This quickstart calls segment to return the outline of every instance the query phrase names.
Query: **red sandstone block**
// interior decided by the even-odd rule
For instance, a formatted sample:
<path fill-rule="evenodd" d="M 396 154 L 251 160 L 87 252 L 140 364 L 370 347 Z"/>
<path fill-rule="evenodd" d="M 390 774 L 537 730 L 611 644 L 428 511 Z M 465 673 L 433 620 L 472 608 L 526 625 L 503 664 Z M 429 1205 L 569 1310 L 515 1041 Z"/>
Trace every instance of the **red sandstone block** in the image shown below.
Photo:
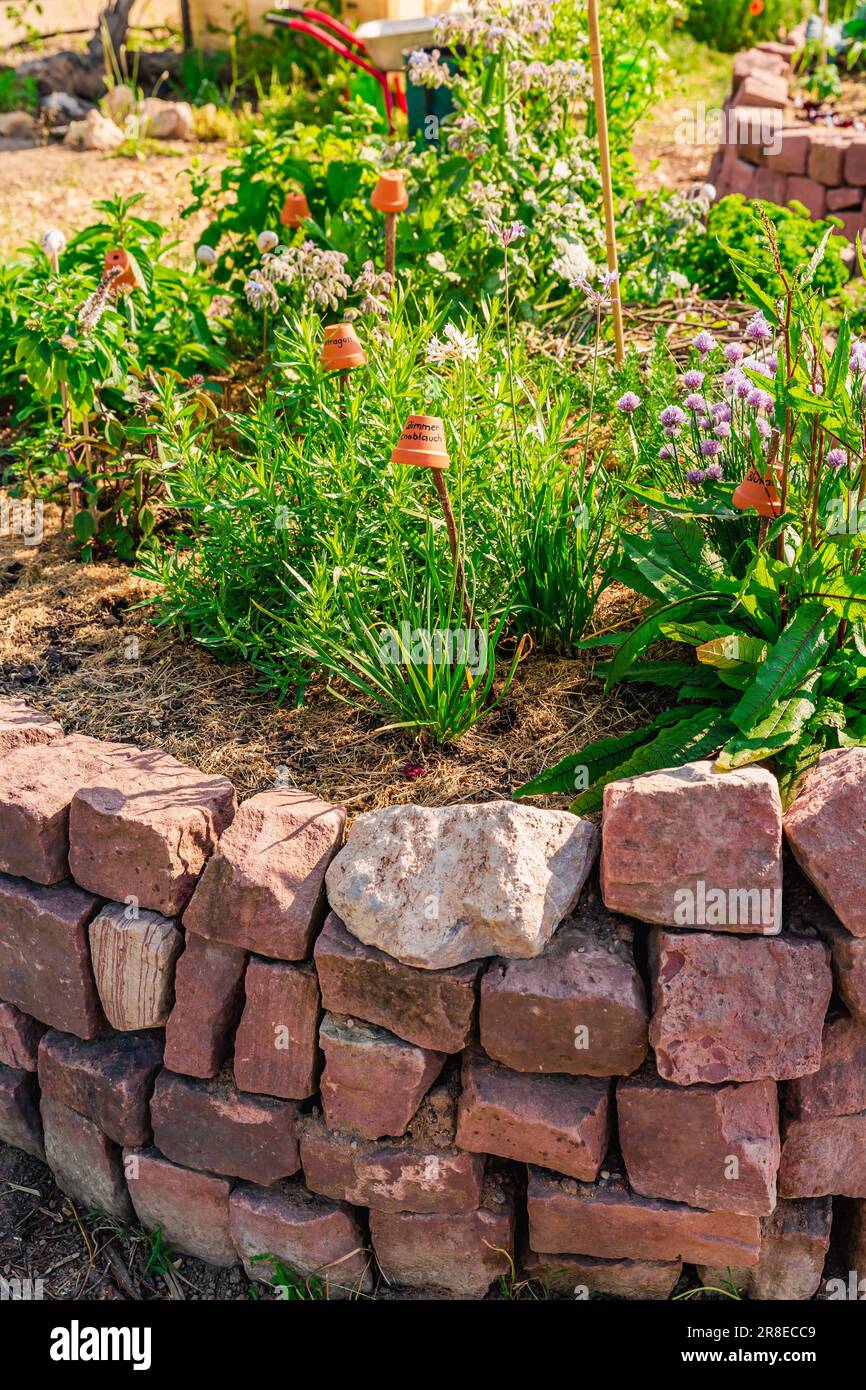
<path fill-rule="evenodd" d="M 27 1071 L 35 1071 L 37 1067 L 37 1056 L 39 1041 L 45 1030 L 45 1025 L 17 1008 L 13 1003 L 0 1002 L 0 1064 Z"/>
<path fill-rule="evenodd" d="M 122 1221 L 131 1220 L 132 1211 L 125 1180 L 120 1149 L 93 1122 L 67 1106 L 43 1095 L 41 1109 L 44 1132 L 46 1161 L 52 1170 L 58 1185 L 85 1212 L 92 1209 L 103 1211 Z"/>
<path fill-rule="evenodd" d="M 757 172 L 755 165 L 748 160 L 738 157 L 729 168 L 728 175 L 727 192 L 747 198 L 752 198 Z"/>
<path fill-rule="evenodd" d="M 215 1076 L 228 1056 L 243 1002 L 243 979 L 247 961 L 247 952 L 187 932 L 185 948 L 177 961 L 175 969 L 175 1002 L 165 1028 L 165 1064 L 172 1071 L 203 1078 Z"/>
<path fill-rule="evenodd" d="M 662 1198 L 702 1209 L 760 1215 L 771 1213 L 776 1203 L 776 1178 L 780 1157 L 777 1090 L 775 1082 L 767 1080 L 737 1085 L 679 1087 L 662 1081 L 649 1066 L 633 1077 L 620 1080 L 617 1087 L 617 1110 L 621 1151 L 632 1190 L 645 1196 Z"/>
<path fill-rule="evenodd" d="M 326 1060 L 320 1086 L 325 1119 L 329 1127 L 375 1139 L 387 1135 L 403 1135 L 423 1097 L 439 1074 L 445 1061 L 445 1054 L 417 1047 L 376 1026 L 332 1014 L 324 1014 L 318 1039 Z"/>
<path fill-rule="evenodd" d="M 752 197 L 784 206 L 786 202 L 787 175 L 768 169 L 757 169 L 751 188 Z"/>
<path fill-rule="evenodd" d="M 851 242 L 855 242 L 858 236 L 863 242 L 863 234 L 866 229 L 866 215 L 862 212 L 846 212 L 839 215 L 843 226 L 838 234 L 844 236 Z"/>
<path fill-rule="evenodd" d="M 315 944 L 314 959 L 326 1010 L 380 1025 L 401 1038 L 420 1047 L 446 1053 L 459 1052 L 468 1042 L 472 1029 L 478 979 L 484 964 L 480 961 L 440 970 L 425 970 L 405 965 L 374 947 L 361 943 L 347 931 L 340 919 L 331 912 Z"/>
<path fill-rule="evenodd" d="M 680 1085 L 759 1080 L 765 1078 L 791 1079 L 816 1070 L 820 1064 L 822 1027 L 832 987 L 828 950 L 821 942 L 787 934 L 769 938 L 725 936 L 709 932 L 675 932 L 654 930 L 650 943 L 650 972 L 653 983 L 654 1010 L 649 1030 L 659 1075 Z"/>
<path fill-rule="evenodd" d="M 781 146 L 776 153 L 767 153 L 767 165 L 769 169 L 783 174 L 801 177 L 805 175 L 811 144 L 811 132 L 807 129 L 784 127 L 780 133 Z M 791 191 L 789 184 L 788 193 L 789 199 L 795 196 Z"/>
<path fill-rule="evenodd" d="M 52 743 L 49 753 L 44 746 L 22 746 L 0 758 L 0 870 L 46 885 L 58 883 L 69 875 L 69 824 L 70 807 L 74 794 L 89 781 L 108 774 L 112 766 L 127 759 L 130 749 L 124 745 L 104 743 L 79 734 Z"/>
<path fill-rule="evenodd" d="M 862 209 L 866 192 L 866 188 L 842 186 L 842 187 L 828 188 L 826 197 L 827 211 L 833 213 L 850 210 L 858 210 Z"/>
<path fill-rule="evenodd" d="M 842 182 L 844 161 L 847 142 L 841 137 L 816 131 L 813 135 L 807 166 L 808 177 L 831 188 L 835 188 Z"/>
<path fill-rule="evenodd" d="M 643 984 L 633 961 L 633 929 L 593 902 L 582 907 L 576 919 L 559 929 L 541 955 L 531 960 L 494 960 L 481 981 L 480 1042 L 489 1056 L 516 1071 L 557 1072 L 588 1076 L 627 1074 L 641 1065 L 647 1052 L 647 1008 Z"/>
<path fill-rule="evenodd" d="M 20 747 L 53 743 L 64 737 L 62 726 L 43 712 L 32 709 L 21 699 L 0 699 L 0 757 Z"/>
<path fill-rule="evenodd" d="M 236 803 L 234 788 L 226 777 L 206 775 L 158 751 L 128 749 L 126 759 L 76 792 L 69 812 L 70 872 L 80 885 L 118 903 L 135 896 L 140 906 L 173 918 L 186 907 L 200 874 L 220 836 L 234 816 Z"/>
<path fill-rule="evenodd" d="M 768 72 L 774 75 L 787 77 L 788 65 L 781 54 L 764 52 L 757 48 L 753 48 L 736 55 L 734 60 L 733 69 L 734 86 L 740 79 L 762 72 Z"/>
<path fill-rule="evenodd" d="M 712 762 L 700 761 L 676 768 L 660 770 L 609 784 L 604 791 L 600 886 L 606 907 L 644 921 L 736 933 L 777 933 L 781 924 L 781 883 L 782 808 L 777 781 L 766 768 L 751 766 L 723 774 L 714 771 Z"/>
<path fill-rule="evenodd" d="M 816 926 L 830 949 L 835 986 L 842 1000 L 853 1016 L 866 1024 L 866 938 L 855 938 L 843 927 L 829 910 L 816 921 Z"/>
<path fill-rule="evenodd" d="M 330 1299 L 366 1292 L 372 1289 L 371 1257 L 366 1248 L 365 1237 L 353 1209 L 345 1203 L 334 1202 L 310 1192 L 299 1182 L 284 1182 L 267 1189 L 242 1182 L 233 1189 L 230 1198 L 230 1225 L 232 1238 L 249 1278 L 270 1281 L 276 1272 L 274 1260 L 313 1286 L 314 1279 Z M 273 1259 L 260 1259 L 261 1255 L 270 1255 Z"/>
<path fill-rule="evenodd" d="M 494 1280 L 510 1274 L 515 1231 L 514 1195 L 501 1185 L 487 1182 L 483 1205 L 475 1211 L 462 1215 L 422 1214 L 373 1210 L 370 1214 L 371 1237 L 379 1266 L 388 1282 L 412 1288 L 443 1290 L 455 1298 L 482 1299 Z"/>
<path fill-rule="evenodd" d="M 792 1301 L 811 1299 L 819 1287 L 830 1240 L 832 1205 L 829 1198 L 779 1201 L 774 1213 L 763 1218 L 761 1224 L 761 1248 L 758 1262 L 750 1268 L 727 1268 L 698 1266 L 697 1274 L 704 1287 L 727 1288 L 731 1282 L 751 1300 Z"/>
<path fill-rule="evenodd" d="M 846 152 L 844 166 L 844 183 L 851 185 L 866 185 L 866 134 L 851 133 L 848 137 L 846 144 Z"/>
<path fill-rule="evenodd" d="M 766 71 L 751 73 L 738 82 L 733 93 L 731 104 L 738 107 L 755 106 L 783 111 L 786 106 L 788 98 L 788 82 L 785 76 Z"/>
<path fill-rule="evenodd" d="M 608 1145 L 611 1131 L 611 1081 L 605 1078 L 553 1075 L 537 1076 L 511 1071 L 490 1060 L 479 1048 L 464 1052 L 456 1141 L 459 1148 L 539 1165 L 589 1182 L 595 1179 Z"/>
<path fill-rule="evenodd" d="M 112 1027 L 124 1032 L 160 1027 L 165 1024 L 173 1005 L 175 961 L 183 946 L 183 937 L 176 925 L 156 912 L 138 908 L 133 910 L 118 903 L 108 903 L 90 923 L 89 934 L 93 971 L 104 1012 Z"/>
<path fill-rule="evenodd" d="M 318 1033 L 320 1002 L 317 977 L 312 966 L 266 961 L 255 957 L 250 960 L 245 977 L 245 1003 L 235 1041 L 234 1072 L 237 1085 L 242 1091 L 291 1099 L 303 1099 L 314 1094 L 317 1088 L 319 1066 Z"/>
<path fill-rule="evenodd" d="M 760 1228 L 757 1216 L 700 1210 L 687 1206 L 632 1194 L 620 1177 L 614 1175 L 592 1186 L 530 1167 L 527 1193 L 530 1246 L 538 1252 L 576 1252 L 600 1257 L 645 1260 L 667 1260 L 748 1266 L 757 1262 L 760 1248 Z"/>
<path fill-rule="evenodd" d="M 793 176 L 788 179 L 787 198 L 789 203 L 796 201 L 804 205 L 813 220 L 823 218 L 826 211 L 826 189 L 824 185 L 810 178 Z"/>
<path fill-rule="evenodd" d="M 325 870 L 343 842 L 346 816 L 345 809 L 299 791 L 270 791 L 252 797 L 241 805 L 234 819 L 222 835 L 216 851 L 208 863 L 184 915 L 184 927 L 206 937 L 277 959 L 300 960 L 307 958 L 323 916 Z"/>
<path fill-rule="evenodd" d="M 39 1091 L 35 1075 L 31 1072 L 0 1064 L 0 1140 L 40 1159 L 44 1158 L 42 1128 L 39 1110 Z"/>
<path fill-rule="evenodd" d="M 299 1121 L 301 1159 L 307 1187 L 325 1196 L 382 1211 L 410 1211 L 456 1215 L 470 1213 L 480 1204 L 485 1158 L 456 1149 L 446 1139 L 414 1138 L 368 1141 L 329 1131 L 319 1119 L 307 1116 Z"/>
<path fill-rule="evenodd" d="M 243 1094 L 238 1090 L 228 1070 L 211 1080 L 197 1080 L 162 1070 L 156 1081 L 151 1106 L 155 1146 L 169 1159 L 184 1166 L 242 1178 L 265 1185 L 296 1173 L 300 1165 L 295 1127 L 298 1111 L 296 1103 Z"/>
<path fill-rule="evenodd" d="M 866 1110 L 866 1024 L 841 1013 L 828 1020 L 824 1030 L 821 1063 L 818 1071 L 787 1083 L 783 1088 L 785 1110 L 792 1118 L 804 1120 L 856 1113 Z"/>
<path fill-rule="evenodd" d="M 812 1197 L 830 1195 L 866 1198 L 866 1111 L 856 1114 L 803 1120 L 783 1118 L 781 1163 L 779 1173 L 779 1194 L 784 1197 Z"/>
<path fill-rule="evenodd" d="M 579 1254 L 540 1254 L 526 1247 L 520 1259 L 520 1267 L 524 1276 L 542 1285 L 547 1293 L 585 1300 L 592 1294 L 604 1295 L 623 1300 L 667 1300 L 682 1274 L 682 1261 L 678 1259 L 665 1261 L 641 1261 L 624 1258 L 605 1259 Z"/>
<path fill-rule="evenodd" d="M 32 884 L 23 879 L 0 876 L 0 996 L 45 1024 L 87 1039 L 94 1036 L 105 1026 L 90 962 L 87 927 L 98 906 L 97 899 L 73 886 L 45 887 Z"/>
<path fill-rule="evenodd" d="M 151 1133 L 149 1102 L 156 1076 L 162 1064 L 162 1046 L 159 1034 L 153 1032 L 135 1033 L 106 1033 L 91 1041 L 83 1041 L 69 1034 L 51 1030 L 42 1037 L 38 1060 L 39 1082 L 43 1095 L 77 1111 L 95 1124 L 118 1145 L 139 1145 L 149 1142 Z"/>
<path fill-rule="evenodd" d="M 237 1264 L 237 1255 L 230 1235 L 229 1218 L 229 1196 L 232 1184 L 230 1179 L 209 1173 L 193 1171 L 174 1164 L 152 1149 L 140 1150 L 125 1149 L 123 1155 L 130 1196 L 139 1222 L 147 1231 L 159 1228 L 167 1245 L 179 1253 L 192 1256 L 212 1265 L 225 1267 Z"/>

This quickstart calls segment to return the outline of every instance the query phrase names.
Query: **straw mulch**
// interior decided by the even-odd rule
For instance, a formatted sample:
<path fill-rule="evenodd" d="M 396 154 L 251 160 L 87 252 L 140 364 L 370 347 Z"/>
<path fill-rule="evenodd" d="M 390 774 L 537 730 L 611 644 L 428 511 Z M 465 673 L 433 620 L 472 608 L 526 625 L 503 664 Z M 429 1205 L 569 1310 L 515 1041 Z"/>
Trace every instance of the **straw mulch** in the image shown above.
<path fill-rule="evenodd" d="M 248 666 L 220 664 L 197 645 L 153 626 L 148 617 L 149 586 L 116 563 L 81 564 L 69 555 L 55 512 L 47 511 L 44 544 L 29 548 L 9 537 L 0 538 L 0 694 L 20 696 L 59 719 L 67 729 L 106 739 L 160 746 L 184 762 L 232 777 L 242 797 L 275 785 L 294 785 L 346 804 L 351 813 L 406 801 L 431 804 L 499 798 L 588 740 L 634 727 L 648 715 L 653 697 L 627 687 L 604 696 L 600 682 L 592 679 L 590 658 L 566 660 L 533 655 L 526 659 L 502 704 L 454 747 L 441 749 L 402 731 L 381 732 L 388 720 L 377 711 L 349 709 L 322 684 L 310 686 L 303 708 L 280 707 Z M 632 596 L 612 589 L 596 619 L 598 629 L 630 622 Z M 410 775 L 420 765 L 423 776 Z"/>

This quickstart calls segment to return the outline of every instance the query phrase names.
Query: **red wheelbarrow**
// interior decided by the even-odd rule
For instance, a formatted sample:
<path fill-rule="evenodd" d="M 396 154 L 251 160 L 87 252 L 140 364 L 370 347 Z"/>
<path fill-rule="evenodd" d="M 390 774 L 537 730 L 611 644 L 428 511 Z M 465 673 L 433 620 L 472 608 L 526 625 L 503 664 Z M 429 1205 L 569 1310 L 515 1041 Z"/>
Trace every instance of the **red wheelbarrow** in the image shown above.
<path fill-rule="evenodd" d="M 296 32 L 309 35 L 372 76 L 381 87 L 389 129 L 393 126 L 392 117 L 394 102 L 404 114 L 407 110 L 406 98 L 397 72 L 402 66 L 402 55 L 408 49 L 421 46 L 431 38 L 436 22 L 431 16 L 412 20 L 372 21 L 361 25 L 357 31 L 353 31 L 333 17 L 318 10 L 281 5 L 279 10 L 266 15 L 267 22 L 289 28 Z"/>

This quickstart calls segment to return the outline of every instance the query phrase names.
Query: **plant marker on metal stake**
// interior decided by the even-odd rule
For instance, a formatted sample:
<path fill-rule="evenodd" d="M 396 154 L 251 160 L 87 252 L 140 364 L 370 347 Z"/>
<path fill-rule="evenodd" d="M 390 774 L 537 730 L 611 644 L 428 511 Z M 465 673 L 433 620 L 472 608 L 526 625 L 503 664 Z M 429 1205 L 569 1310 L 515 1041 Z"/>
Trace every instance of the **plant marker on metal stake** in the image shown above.
<path fill-rule="evenodd" d="M 607 263 L 609 271 L 618 272 L 614 208 L 601 44 L 597 0 L 588 0 L 587 19 L 599 152 L 600 174 L 602 187 Z M 618 287 L 612 306 L 615 342 L 615 357 L 617 366 L 622 366 L 624 359 L 624 337 L 621 296 L 621 292 Z"/>

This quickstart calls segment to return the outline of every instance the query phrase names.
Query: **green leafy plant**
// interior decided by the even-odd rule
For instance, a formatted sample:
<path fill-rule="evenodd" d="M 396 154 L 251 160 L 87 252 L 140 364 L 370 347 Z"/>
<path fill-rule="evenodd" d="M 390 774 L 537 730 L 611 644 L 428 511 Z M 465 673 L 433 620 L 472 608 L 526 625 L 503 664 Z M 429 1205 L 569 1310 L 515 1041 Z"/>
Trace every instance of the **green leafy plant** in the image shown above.
<path fill-rule="evenodd" d="M 737 295 L 738 283 L 733 261 L 728 253 L 758 257 L 765 238 L 762 216 L 769 217 L 775 227 L 779 258 L 785 274 L 792 275 L 808 261 L 830 232 L 815 279 L 815 288 L 830 296 L 836 296 L 847 281 L 849 273 L 843 257 L 847 244 L 846 237 L 835 234 L 842 224 L 837 218 L 812 221 L 807 209 L 794 200 L 786 209 L 773 204 L 747 200 L 741 195 L 732 193 L 710 207 L 705 228 L 692 229 L 683 254 L 686 273 L 708 298 L 723 298 Z M 782 291 L 782 283 L 770 268 L 767 279 L 768 288 L 774 296 Z"/>
<path fill-rule="evenodd" d="M 866 576 L 862 571 L 866 461 L 864 455 L 866 345 L 852 341 L 846 321 L 831 352 L 825 344 L 814 282 L 824 246 L 792 277 L 781 264 L 772 220 L 766 220 L 770 260 L 735 255 L 738 277 L 761 308 L 746 333 L 763 354 L 739 360 L 723 379 L 731 398 L 717 409 L 701 394 L 707 383 L 691 378 L 695 393 L 661 413 L 670 437 L 654 467 L 669 470 L 658 486 L 631 489 L 653 508 L 646 534 L 625 536 L 618 578 L 650 601 L 637 628 L 610 641 L 615 653 L 603 669 L 608 688 L 618 680 L 644 681 L 674 690 L 675 701 L 642 730 L 587 746 L 519 790 L 518 796 L 580 789 L 574 810 L 597 809 L 607 781 L 712 755 L 720 772 L 768 759 L 776 765 L 784 798 L 790 797 L 800 775 L 824 750 L 866 742 L 866 639 Z M 728 475 L 719 424 L 738 440 L 730 455 L 748 458 L 766 516 L 747 512 L 748 534 L 724 556 L 713 540 L 719 523 L 734 520 L 749 501 L 735 493 L 738 471 Z M 682 644 L 683 656 L 653 660 L 645 654 L 662 639 Z M 691 412 L 700 468 L 683 466 Z M 783 291 L 776 297 L 761 286 L 768 269 L 777 276 Z M 708 334 L 699 341 L 705 361 L 717 348 Z"/>

